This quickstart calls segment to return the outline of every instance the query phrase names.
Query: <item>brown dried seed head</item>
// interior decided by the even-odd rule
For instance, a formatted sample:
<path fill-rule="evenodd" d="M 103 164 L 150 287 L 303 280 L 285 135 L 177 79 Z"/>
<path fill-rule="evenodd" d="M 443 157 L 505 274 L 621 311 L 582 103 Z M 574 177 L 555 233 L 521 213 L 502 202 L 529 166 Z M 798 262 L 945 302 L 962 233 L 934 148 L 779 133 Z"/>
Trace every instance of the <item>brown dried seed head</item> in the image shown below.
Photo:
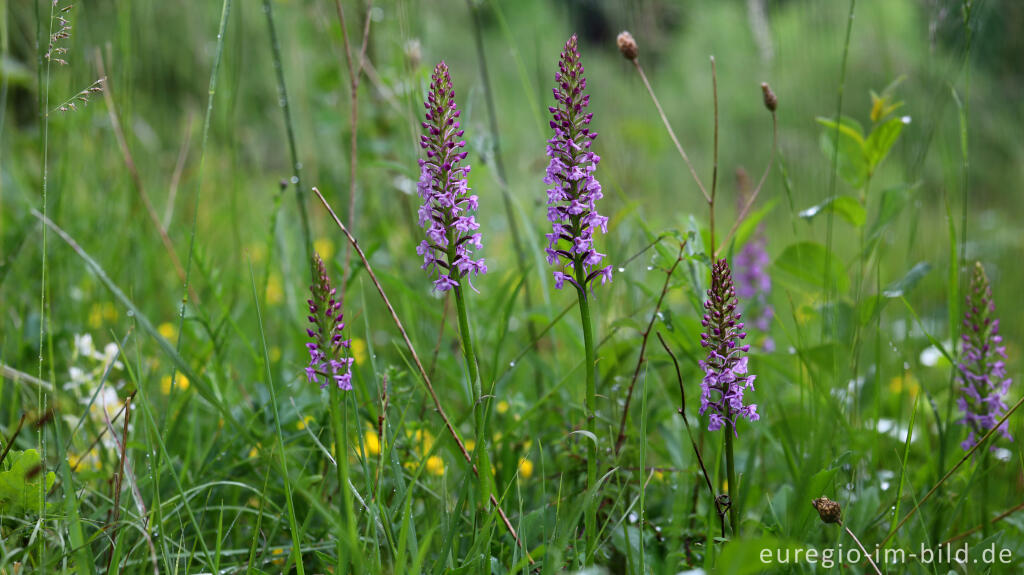
<path fill-rule="evenodd" d="M 821 520 L 826 523 L 836 523 L 841 522 L 841 507 L 839 503 L 826 497 L 817 498 L 812 500 L 812 504 L 818 512 Z"/>
<path fill-rule="evenodd" d="M 637 59 L 639 52 L 638 45 L 631 33 L 627 31 L 622 31 L 617 37 L 617 41 L 618 49 L 626 59 L 633 61 Z"/>
<path fill-rule="evenodd" d="M 768 83 L 764 82 L 761 85 L 763 94 L 764 104 L 767 109 L 772 112 L 776 111 L 778 102 L 777 98 Z"/>

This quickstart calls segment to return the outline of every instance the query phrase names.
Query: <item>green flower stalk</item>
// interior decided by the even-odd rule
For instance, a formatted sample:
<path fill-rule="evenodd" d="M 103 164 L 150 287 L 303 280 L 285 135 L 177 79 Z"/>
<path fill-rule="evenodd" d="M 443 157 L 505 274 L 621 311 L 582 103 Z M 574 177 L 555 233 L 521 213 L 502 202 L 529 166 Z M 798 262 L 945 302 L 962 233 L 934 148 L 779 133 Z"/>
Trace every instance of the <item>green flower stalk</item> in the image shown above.
<path fill-rule="evenodd" d="M 472 260 L 473 250 L 481 248 L 481 233 L 477 232 L 479 225 L 468 212 L 477 210 L 477 196 L 470 194 L 467 179 L 470 168 L 464 162 L 468 153 L 462 150 L 466 145 L 459 119 L 461 113 L 456 104 L 454 87 L 446 64 L 442 62 L 435 67 L 424 106 L 426 110 L 420 144 L 426 152 L 426 158 L 420 160 L 421 176 L 418 187 L 423 203 L 419 211 L 419 219 L 426 232 L 426 238 L 416 250 L 424 258 L 423 269 L 438 275 L 433 285 L 437 291 L 452 291 L 456 302 L 462 344 L 473 395 L 477 441 L 474 453 L 478 474 L 478 508 L 483 509 L 488 505 L 493 483 L 487 448 L 486 415 L 481 382 L 469 322 L 464 289 L 471 276 L 486 273 L 487 269 L 483 259 Z"/>
<path fill-rule="evenodd" d="M 577 289 L 585 347 L 586 388 L 585 405 L 586 429 L 596 438 L 596 417 L 595 346 L 588 290 L 599 278 L 602 285 L 612 280 L 612 265 L 601 265 L 605 255 L 593 248 L 595 232 L 607 233 L 608 218 L 598 213 L 596 203 L 603 197 L 601 185 L 594 176 L 600 157 L 590 150 L 597 133 L 588 129 L 594 114 L 586 112 L 590 97 L 584 93 L 587 84 L 575 34 L 568 40 L 561 54 L 554 92 L 555 105 L 550 107 L 552 136 L 547 143 L 546 155 L 550 158 L 544 181 L 548 186 L 547 216 L 552 225 L 552 232 L 548 234 L 547 262 L 558 267 L 553 273 L 556 289 L 562 289 L 567 282 Z M 585 512 L 585 527 L 587 539 L 586 557 L 592 556 L 596 546 L 597 524 L 595 505 L 589 505 Z M 598 448 L 595 441 L 590 444 L 587 460 L 587 488 L 596 486 Z"/>

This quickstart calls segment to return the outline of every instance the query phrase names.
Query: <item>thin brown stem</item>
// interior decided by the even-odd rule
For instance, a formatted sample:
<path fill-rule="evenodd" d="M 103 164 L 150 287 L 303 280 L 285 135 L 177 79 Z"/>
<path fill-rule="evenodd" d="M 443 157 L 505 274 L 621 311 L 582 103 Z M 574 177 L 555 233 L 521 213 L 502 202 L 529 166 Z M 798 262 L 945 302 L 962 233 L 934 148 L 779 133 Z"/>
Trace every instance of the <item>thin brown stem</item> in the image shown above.
<path fill-rule="evenodd" d="M 109 573 L 118 535 L 118 523 L 120 516 L 120 502 L 123 480 L 125 471 L 126 451 L 129 430 L 130 416 L 130 404 L 131 398 L 127 398 L 124 405 L 125 413 L 122 438 L 119 440 L 114 432 L 109 417 L 104 409 L 103 413 L 107 426 L 120 449 L 119 468 L 115 475 L 113 487 L 114 491 L 112 515 L 108 525 L 110 532 L 110 551 L 107 561 L 107 569 Z"/>
<path fill-rule="evenodd" d="M 615 455 L 619 454 L 626 440 L 626 435 L 625 431 L 632 395 L 641 370 L 649 337 L 669 288 L 671 277 L 683 259 L 683 254 L 686 243 L 685 241 L 680 243 L 677 259 L 667 271 L 663 286 L 648 324 L 642 333 L 641 345 L 637 363 L 628 389 L 622 414 L 617 438 L 615 446 Z"/>
<path fill-rule="evenodd" d="M 169 228 L 174 210 L 174 206 L 181 179 L 187 160 L 190 147 L 193 119 L 193 111 L 189 109 L 186 119 L 184 133 L 173 173 L 170 181 L 167 201 L 164 212 L 162 223 L 162 227 L 165 229 Z"/>
<path fill-rule="evenodd" d="M 186 273 L 170 239 L 144 187 L 141 176 L 135 163 L 117 113 L 110 82 L 104 81 L 103 95 L 108 111 L 108 115 L 121 151 L 125 165 L 132 179 L 135 188 L 171 260 L 180 281 L 186 284 Z M 107 79 L 102 52 L 97 48 L 95 53 L 99 75 L 105 80 Z M 200 302 L 193 287 L 188 285 L 189 296 L 197 306 Z"/>
<path fill-rule="evenodd" d="M 865 549 L 863 545 L 853 532 L 847 527 L 845 523 L 840 520 L 839 523 L 854 541 L 860 549 L 866 559 L 870 564 L 877 575 L 882 575 L 880 570 L 871 557 L 870 553 Z"/>
<path fill-rule="evenodd" d="M 22 429 L 27 416 L 27 414 L 23 413 L 20 418 L 17 426 L 14 432 L 8 440 L 6 445 L 2 453 L 0 453 L 0 465 L 3 462 L 10 450 L 14 442 Z"/>
<path fill-rule="evenodd" d="M 996 424 L 976 443 L 972 446 L 956 464 L 946 472 L 943 476 L 916 504 L 890 532 L 883 540 L 879 546 L 884 546 L 892 537 L 936 491 L 963 463 L 965 463 L 980 446 L 987 443 L 987 441 L 1024 402 L 1024 396 L 1018 400 Z"/>
<path fill-rule="evenodd" d="M 660 332 L 657 332 L 657 336 L 662 346 L 671 359 L 674 365 L 681 394 L 681 405 L 678 412 L 682 417 L 693 449 L 697 458 L 701 471 L 706 483 L 710 495 L 715 503 L 720 522 L 720 528 L 723 539 L 725 536 L 725 516 L 727 508 L 723 507 L 720 499 L 716 494 L 703 460 L 701 452 L 693 437 L 685 410 L 685 390 L 681 371 L 677 357 L 662 337 Z"/>
<path fill-rule="evenodd" d="M 658 112 L 663 124 L 666 129 L 678 152 L 686 164 L 693 178 L 706 201 L 710 203 L 712 200 L 700 179 L 688 156 L 683 148 L 670 124 L 658 99 L 654 92 L 638 59 L 632 61 L 638 72 Z"/>
<path fill-rule="evenodd" d="M 420 374 L 424 385 L 433 402 L 435 409 L 442 419 L 448 432 L 452 436 L 465 460 L 469 463 L 474 474 L 478 476 L 478 471 L 473 463 L 473 458 L 469 453 L 440 402 L 428 375 L 404 327 L 376 277 L 365 255 L 359 246 L 357 241 L 338 217 L 327 201 L 315 186 L 313 191 L 321 202 L 360 258 L 372 283 L 376 288 L 400 333 L 409 352 Z M 530 563 L 535 563 L 518 535 L 495 495 L 491 494 L 490 501 L 502 520 L 506 528 L 517 544 L 521 546 Z"/>
<path fill-rule="evenodd" d="M 1021 510 L 1024 509 L 1024 502 L 1022 502 L 986 522 L 987 525 L 992 525 Z M 983 529 L 986 524 L 980 524 L 962 533 L 955 535 L 944 541 L 940 545 L 945 545 L 964 538 Z"/>
<path fill-rule="evenodd" d="M 737 231 L 739 227 L 748 215 L 750 209 L 753 205 L 762 189 L 768 175 L 775 162 L 778 146 L 777 116 L 775 111 L 772 111 L 772 139 L 771 158 L 757 185 L 752 192 L 748 194 L 732 226 L 720 245 L 715 252 L 716 259 L 722 251 L 727 245 Z"/>
<path fill-rule="evenodd" d="M 357 65 L 353 61 L 353 56 L 349 40 L 344 10 L 341 0 L 336 0 L 335 3 L 343 38 L 345 58 L 349 76 L 350 98 L 349 186 L 348 209 L 347 216 L 350 226 L 354 226 L 354 216 L 356 200 L 357 169 L 358 111 L 358 91 L 367 50 L 373 6 L 372 0 L 367 5 L 362 40 Z M 343 303 L 345 295 L 345 290 L 351 271 L 351 248 L 347 247 L 343 270 L 343 280 L 339 298 Z"/>
<path fill-rule="evenodd" d="M 96 447 L 107 432 L 106 427 L 99 432 L 94 440 L 90 445 L 83 453 L 87 454 L 93 450 Z M 117 422 L 121 415 L 125 412 L 125 408 L 128 403 L 128 401 L 133 399 L 136 392 L 132 392 L 128 397 L 125 404 L 117 411 L 111 421 L 111 423 Z M 76 461 L 75 465 L 71 469 L 72 473 L 76 472 L 84 459 L 83 456 Z"/>

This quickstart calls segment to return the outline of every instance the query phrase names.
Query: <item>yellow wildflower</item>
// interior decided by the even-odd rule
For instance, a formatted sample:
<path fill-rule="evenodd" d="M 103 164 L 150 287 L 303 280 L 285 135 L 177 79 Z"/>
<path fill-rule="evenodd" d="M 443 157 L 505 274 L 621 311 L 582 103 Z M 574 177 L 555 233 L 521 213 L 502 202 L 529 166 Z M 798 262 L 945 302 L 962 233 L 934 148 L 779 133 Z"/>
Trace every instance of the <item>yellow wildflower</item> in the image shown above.
<path fill-rule="evenodd" d="M 267 283 L 265 296 L 267 305 L 279 305 L 283 300 L 283 284 L 280 274 L 274 273 L 269 276 Z"/>
<path fill-rule="evenodd" d="M 518 467 L 519 474 L 521 478 L 528 479 L 531 477 L 533 473 L 534 465 L 532 461 L 526 458 L 522 458 L 519 462 Z"/>
<path fill-rule="evenodd" d="M 381 451 L 381 443 L 376 433 L 372 431 L 365 431 L 364 440 L 366 451 L 369 455 L 378 455 Z"/>
<path fill-rule="evenodd" d="M 118 316 L 116 307 L 111 302 L 97 302 L 92 305 L 89 312 L 88 321 L 88 325 L 94 329 L 100 329 L 105 323 L 115 321 Z"/>
<path fill-rule="evenodd" d="M 76 469 L 80 471 L 96 470 L 100 470 L 102 466 L 99 456 L 99 451 L 95 448 L 80 456 L 72 454 L 68 456 L 68 463 L 71 469 Z"/>
<path fill-rule="evenodd" d="M 504 414 L 508 412 L 510 407 L 507 401 L 502 400 L 497 403 L 496 407 L 496 411 L 500 414 Z"/>
<path fill-rule="evenodd" d="M 265 260 L 266 252 L 265 244 L 258 242 L 253 242 L 248 245 L 246 249 L 252 262 L 255 263 L 260 263 Z"/>
<path fill-rule="evenodd" d="M 331 260 L 335 252 L 333 242 L 328 238 L 319 238 L 314 241 L 314 249 L 321 257 L 325 261 Z"/>
<path fill-rule="evenodd" d="M 444 460 L 439 456 L 435 455 L 428 458 L 426 466 L 429 473 L 440 476 L 444 474 L 445 469 Z"/>
<path fill-rule="evenodd" d="M 179 373 L 173 378 L 174 384 L 178 391 L 185 391 L 189 389 L 190 383 L 187 377 Z M 164 375 L 161 379 L 161 390 L 164 395 L 170 395 L 172 384 L 172 375 Z"/>
<path fill-rule="evenodd" d="M 367 346 L 365 341 L 359 338 L 352 338 L 350 344 L 350 350 L 356 365 L 362 365 L 367 359 Z"/>
<path fill-rule="evenodd" d="M 158 330 L 159 334 L 165 339 L 169 341 L 176 339 L 177 333 L 177 329 L 175 325 L 169 322 L 165 322 L 159 325 Z"/>

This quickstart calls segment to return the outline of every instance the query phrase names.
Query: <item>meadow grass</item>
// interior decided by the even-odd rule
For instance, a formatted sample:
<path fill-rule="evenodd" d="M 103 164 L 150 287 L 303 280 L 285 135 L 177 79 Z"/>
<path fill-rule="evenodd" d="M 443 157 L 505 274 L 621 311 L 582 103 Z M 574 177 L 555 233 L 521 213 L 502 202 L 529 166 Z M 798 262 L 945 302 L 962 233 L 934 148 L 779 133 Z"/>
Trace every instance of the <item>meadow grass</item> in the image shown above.
<path fill-rule="evenodd" d="M 0 2 L 0 573 L 820 573 L 1017 573 L 1024 565 L 1024 452 L 997 428 L 1020 437 L 1022 395 L 1014 382 L 992 422 L 964 424 L 965 381 L 1018 380 L 1024 317 L 1015 306 L 1024 277 L 1019 264 L 1023 143 L 1013 89 L 1021 72 L 992 63 L 1010 39 L 997 33 L 1016 14 L 998 0 L 925 3 L 907 1 L 651 3 L 455 0 L 84 3 Z M 585 69 L 608 233 L 594 236 L 614 281 L 557 289 L 545 256 L 547 112 L 561 49 L 576 32 Z M 474 288 L 437 292 L 417 255 L 422 106 L 435 64 L 443 60 L 452 74 L 464 136 L 488 272 L 472 278 Z M 320 255 L 343 308 L 352 390 L 309 382 L 306 322 L 312 253 Z M 745 418 L 713 396 L 724 368 L 757 380 L 739 402 L 759 415 Z M 744 328 L 714 333 L 729 302 L 708 294 L 734 282 Z M 951 551 L 932 560 L 887 561 L 894 551 L 919 555 L 924 547 Z M 963 334 L 1006 352 L 978 362 Z M 615 35 L 627 28 L 639 51 L 618 53 Z M 732 269 L 727 284 L 711 267 L 721 257 Z M 588 270 L 575 261 L 573 280 L 585 284 Z"/>

